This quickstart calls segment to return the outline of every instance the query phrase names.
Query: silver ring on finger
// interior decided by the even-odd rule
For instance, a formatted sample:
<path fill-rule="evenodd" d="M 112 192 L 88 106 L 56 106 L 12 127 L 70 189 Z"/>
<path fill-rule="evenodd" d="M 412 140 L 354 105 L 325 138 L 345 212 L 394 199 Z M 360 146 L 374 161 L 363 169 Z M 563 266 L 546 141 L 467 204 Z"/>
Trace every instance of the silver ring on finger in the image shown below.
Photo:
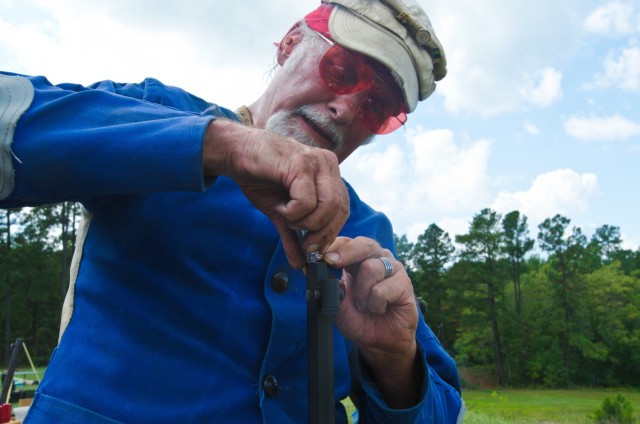
<path fill-rule="evenodd" d="M 388 278 L 392 275 L 393 271 L 393 266 L 390 260 L 386 257 L 382 257 L 378 258 L 383 262 L 385 268 L 384 279 Z"/>

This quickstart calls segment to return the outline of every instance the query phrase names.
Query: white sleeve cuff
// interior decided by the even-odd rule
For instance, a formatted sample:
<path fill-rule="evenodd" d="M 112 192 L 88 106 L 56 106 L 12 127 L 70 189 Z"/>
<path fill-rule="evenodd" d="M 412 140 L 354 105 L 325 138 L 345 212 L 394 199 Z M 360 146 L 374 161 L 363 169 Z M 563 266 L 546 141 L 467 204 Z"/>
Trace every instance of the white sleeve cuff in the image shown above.
<path fill-rule="evenodd" d="M 7 198 L 13 189 L 14 183 L 14 172 L 12 158 L 11 146 L 16 125 L 20 118 L 32 103 L 34 96 L 34 89 L 30 81 L 26 78 L 19 76 L 13 76 L 0 74 L 0 200 Z"/>

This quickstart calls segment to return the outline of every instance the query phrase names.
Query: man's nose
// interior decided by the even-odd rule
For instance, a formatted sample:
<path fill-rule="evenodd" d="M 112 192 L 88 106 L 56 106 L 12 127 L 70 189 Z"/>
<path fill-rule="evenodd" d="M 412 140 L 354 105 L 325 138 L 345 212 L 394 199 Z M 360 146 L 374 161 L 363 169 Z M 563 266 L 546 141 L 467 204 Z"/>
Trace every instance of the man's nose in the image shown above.
<path fill-rule="evenodd" d="M 338 123 L 344 125 L 348 125 L 354 121 L 357 116 L 362 103 L 366 96 L 366 90 L 350 94 L 335 94 L 328 104 L 328 107 L 333 119 Z"/>

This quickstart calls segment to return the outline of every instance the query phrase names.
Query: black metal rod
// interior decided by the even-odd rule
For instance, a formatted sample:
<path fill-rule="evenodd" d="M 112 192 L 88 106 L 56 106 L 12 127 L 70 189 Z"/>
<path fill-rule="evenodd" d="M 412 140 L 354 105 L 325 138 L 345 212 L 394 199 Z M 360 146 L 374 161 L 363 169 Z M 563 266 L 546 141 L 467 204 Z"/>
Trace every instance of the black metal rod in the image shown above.
<path fill-rule="evenodd" d="M 335 424 L 335 419 L 333 335 L 333 320 L 339 310 L 339 293 L 337 280 L 331 279 L 327 264 L 323 262 L 309 262 L 307 266 L 307 316 L 308 338 L 308 366 L 309 388 L 309 415 L 311 424 Z"/>
<path fill-rule="evenodd" d="M 17 364 L 18 353 L 19 353 L 23 340 L 18 337 L 12 347 L 12 351 L 10 359 L 8 366 L 7 372 L 4 378 L 2 391 L 0 395 L 0 404 L 8 403 L 10 393 L 9 393 L 13 380 L 14 374 Z"/>

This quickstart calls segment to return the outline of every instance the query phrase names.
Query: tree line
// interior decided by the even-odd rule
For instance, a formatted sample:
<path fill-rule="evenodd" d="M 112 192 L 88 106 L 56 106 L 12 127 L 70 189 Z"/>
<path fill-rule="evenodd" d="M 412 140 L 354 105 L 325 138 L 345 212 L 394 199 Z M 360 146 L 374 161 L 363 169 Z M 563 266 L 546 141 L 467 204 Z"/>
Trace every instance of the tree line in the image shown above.
<path fill-rule="evenodd" d="M 3 279 L 0 289 L 1 309 L 0 319 L 3 348 L 0 353 L 3 366 L 8 362 L 11 345 L 18 337 L 23 339 L 36 364 L 46 365 L 58 338 L 62 305 L 69 283 L 69 271 L 75 240 L 80 211 L 79 205 L 75 203 L 62 203 L 56 205 L 31 208 L 2 210 L 3 216 L 0 225 L 0 274 Z"/>
<path fill-rule="evenodd" d="M 472 218 L 466 234 L 450 235 L 433 223 L 412 244 L 405 235 L 395 237 L 399 260 L 404 263 L 417 296 L 425 306 L 425 320 L 461 367 L 487 372 L 499 385 L 553 387 L 580 386 L 640 386 L 640 250 L 623 249 L 619 227 L 604 225 L 596 230 L 590 239 L 566 217 L 559 215 L 544 220 L 538 227 L 537 237 L 532 239 L 526 216 L 517 211 L 502 215 L 491 209 L 483 209 Z M 9 346 L 18 337 L 23 338 L 36 362 L 45 366 L 57 342 L 61 307 L 68 286 L 70 265 L 80 210 L 75 202 L 58 205 L 4 210 L 0 227 L 0 264 L 4 281 L 0 282 L 2 349 L 2 364 L 8 360 Z"/>
<path fill-rule="evenodd" d="M 619 226 L 602 225 L 589 240 L 579 227 L 572 226 L 569 218 L 559 215 L 544 220 L 538 227 L 537 238 L 530 237 L 527 217 L 518 211 L 502 215 L 486 207 L 472 217 L 467 233 L 455 235 L 454 240 L 434 223 L 413 243 L 408 243 L 406 236 L 396 237 L 399 257 L 404 262 L 418 296 L 426 302 L 426 321 L 461 367 L 485 369 L 499 385 L 553 387 L 584 386 L 640 386 L 640 250 L 623 249 Z"/>

